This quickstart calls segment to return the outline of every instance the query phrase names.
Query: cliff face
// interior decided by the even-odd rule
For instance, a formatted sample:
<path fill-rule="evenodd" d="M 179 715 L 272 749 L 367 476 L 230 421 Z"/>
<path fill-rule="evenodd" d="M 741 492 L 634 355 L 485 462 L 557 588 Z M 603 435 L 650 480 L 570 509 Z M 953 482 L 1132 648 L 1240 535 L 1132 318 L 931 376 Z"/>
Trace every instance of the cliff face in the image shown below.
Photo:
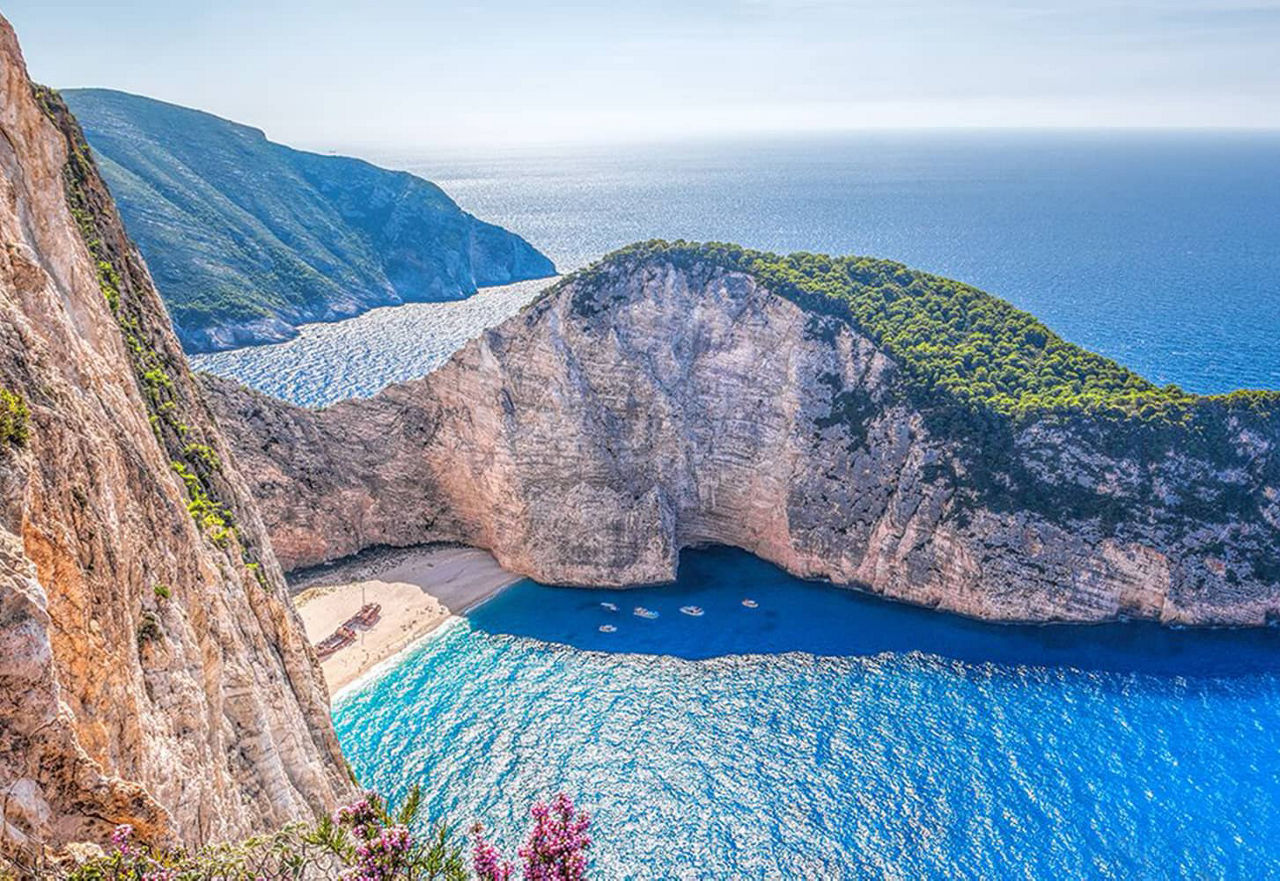
<path fill-rule="evenodd" d="M 331 725 L 325 683 L 287 596 L 277 561 L 245 485 L 187 367 L 162 305 L 85 148 L 80 131 L 56 95 L 30 84 L 12 29 L 0 18 L 0 355 L 0 397 L 17 429 L 0 433 L 0 855 L 23 864 L 36 849 L 85 840 L 105 843 L 115 823 L 132 823 L 147 841 L 190 845 L 265 830 L 331 807 L 350 787 Z"/>
<path fill-rule="evenodd" d="M 1007 436 L 998 450 L 937 418 L 907 381 L 901 366 L 846 319 L 814 313 L 769 290 L 755 275 L 708 264 L 678 265 L 659 256 L 608 265 L 591 279 L 575 276 L 505 324 L 483 335 L 426 378 L 321 411 L 305 411 L 210 377 L 211 402 L 247 472 L 284 566 L 314 565 L 373 545 L 455 540 L 490 549 L 504 566 L 546 582 L 597 585 L 661 582 L 673 578 L 680 548 L 712 542 L 744 548 L 800 576 L 828 578 L 901 600 L 994 620 L 1097 621 L 1129 616 L 1192 624 L 1264 624 L 1280 611 L 1280 485 L 1274 417 L 1228 418 L 1213 457 L 1186 437 L 1157 452 L 1142 432 L 1117 440 L 1116 426 L 1094 419 L 1031 420 Z"/>
<path fill-rule="evenodd" d="M 463 298 L 483 286 L 554 275 L 553 263 L 517 235 L 464 213 L 438 186 L 407 173 L 389 171 L 355 159 L 304 152 L 268 141 L 262 131 L 197 111 L 122 92 L 93 89 L 67 91 L 64 97 L 84 128 L 131 232 L 137 241 L 188 351 L 205 351 L 290 339 L 298 324 L 349 317 L 379 306 Z"/>

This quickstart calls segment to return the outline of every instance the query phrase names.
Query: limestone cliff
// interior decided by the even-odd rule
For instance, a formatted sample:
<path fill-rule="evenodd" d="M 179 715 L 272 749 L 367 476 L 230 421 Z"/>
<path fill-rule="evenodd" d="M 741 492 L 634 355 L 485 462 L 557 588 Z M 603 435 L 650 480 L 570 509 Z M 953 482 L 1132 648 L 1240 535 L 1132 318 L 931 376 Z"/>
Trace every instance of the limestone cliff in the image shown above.
<path fill-rule="evenodd" d="M 754 274 L 685 251 L 677 261 L 660 250 L 621 256 L 567 280 L 512 319 L 466 346 L 448 364 L 423 379 L 320 411 L 303 410 L 209 377 L 212 403 L 247 473 L 284 566 L 310 565 L 374 546 L 452 539 L 490 549 L 504 566 L 547 582 L 603 586 L 671 580 L 682 548 L 711 542 L 744 548 L 800 576 L 825 578 L 905 601 L 994 620 L 1097 621 L 1129 616 L 1192 624 L 1264 624 L 1280 611 L 1280 428 L 1274 415 L 1202 398 L 1194 406 L 1217 415 L 1212 428 L 1148 427 L 1129 419 L 1087 415 L 958 420 L 937 393 L 929 394 L 844 311 L 795 294 L 782 296 Z M 1135 389 L 1145 382 L 1100 359 Z"/>
<path fill-rule="evenodd" d="M 329 717 L 326 687 L 287 595 L 266 531 L 187 365 L 145 267 L 128 239 L 73 119 L 54 93 L 31 86 L 12 29 L 0 18 L 0 409 L 0 605 L 0 858 L 28 867 L 37 852 L 79 841 L 106 842 L 115 823 L 131 822 L 146 841 L 189 845 L 252 833 L 331 808 L 350 786 Z"/>

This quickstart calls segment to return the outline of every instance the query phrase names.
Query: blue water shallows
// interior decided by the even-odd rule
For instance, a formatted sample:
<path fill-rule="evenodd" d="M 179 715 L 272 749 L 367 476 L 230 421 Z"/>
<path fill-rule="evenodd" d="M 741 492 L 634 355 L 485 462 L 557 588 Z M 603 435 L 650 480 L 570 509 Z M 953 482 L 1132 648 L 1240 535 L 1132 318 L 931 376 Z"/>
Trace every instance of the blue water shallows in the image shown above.
<path fill-rule="evenodd" d="M 573 590 L 521 582 L 472 612 L 468 621 L 427 640 L 384 676 L 339 699 L 333 713 L 343 747 L 365 784 L 398 799 L 415 782 L 425 785 L 428 812 L 463 826 L 480 819 L 514 851 L 529 803 L 563 788 L 594 814 L 593 867 L 600 878 L 1265 877 L 1280 867 L 1280 633 L 1168 631 L 1149 625 L 1000 627 L 885 602 L 826 585 L 799 581 L 739 551 L 715 549 L 684 554 L 678 584 L 627 591 Z"/>

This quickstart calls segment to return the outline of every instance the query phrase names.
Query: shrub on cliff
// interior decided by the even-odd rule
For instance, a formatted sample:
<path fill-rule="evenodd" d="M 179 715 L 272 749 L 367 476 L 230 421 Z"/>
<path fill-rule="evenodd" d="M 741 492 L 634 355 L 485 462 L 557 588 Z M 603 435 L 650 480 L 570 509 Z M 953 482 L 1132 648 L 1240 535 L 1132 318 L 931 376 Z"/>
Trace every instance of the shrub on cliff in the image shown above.
<path fill-rule="evenodd" d="M 25 444 L 28 438 L 28 430 L 29 410 L 24 400 L 16 394 L 0 387 L 0 446 L 10 445 L 21 446 Z"/>

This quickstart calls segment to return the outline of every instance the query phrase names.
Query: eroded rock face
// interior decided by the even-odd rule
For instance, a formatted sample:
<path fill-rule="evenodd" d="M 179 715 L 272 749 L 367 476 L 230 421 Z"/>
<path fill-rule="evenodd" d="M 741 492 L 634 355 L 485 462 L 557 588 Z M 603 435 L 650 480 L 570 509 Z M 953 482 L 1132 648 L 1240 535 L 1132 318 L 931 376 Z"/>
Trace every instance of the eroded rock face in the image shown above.
<path fill-rule="evenodd" d="M 546 582 L 605 586 L 672 580 L 681 548 L 714 542 L 744 548 L 800 576 L 825 578 L 913 603 L 995 620 L 1098 621 L 1130 616 L 1169 622 L 1263 624 L 1280 609 L 1277 558 L 1277 472 L 1274 430 L 1239 426 L 1225 442 L 1242 465 L 1227 468 L 1176 450 L 1164 456 L 1107 453 L 1116 440 L 1092 424 L 1032 424 L 1010 439 L 1007 454 L 983 450 L 981 441 L 950 434 L 916 404 L 897 365 L 846 321 L 808 313 L 747 275 L 712 267 L 687 269 L 654 259 L 617 266 L 603 284 L 572 280 L 461 350 L 448 364 L 425 378 L 320 411 L 303 410 L 209 377 L 212 404 L 247 472 L 284 566 L 308 566 L 373 546 L 451 539 L 490 549 L 504 566 Z M 1203 498 L 1206 518 L 1189 517 L 1178 499 L 1191 492 Z M 1078 513 L 1081 496 L 1099 501 L 1107 516 Z"/>
<path fill-rule="evenodd" d="M 29 83 L 12 29 L 0 20 L 0 387 L 20 397 L 30 411 L 26 442 L 0 442 L 0 856 L 29 867 L 33 852 L 81 841 L 105 843 L 115 823 L 132 823 L 143 840 L 193 845 L 260 832 L 332 807 L 350 788 L 329 718 L 327 689 L 286 593 L 281 572 L 243 480 L 187 368 L 165 312 L 84 147 L 79 130 L 56 96 Z"/>

